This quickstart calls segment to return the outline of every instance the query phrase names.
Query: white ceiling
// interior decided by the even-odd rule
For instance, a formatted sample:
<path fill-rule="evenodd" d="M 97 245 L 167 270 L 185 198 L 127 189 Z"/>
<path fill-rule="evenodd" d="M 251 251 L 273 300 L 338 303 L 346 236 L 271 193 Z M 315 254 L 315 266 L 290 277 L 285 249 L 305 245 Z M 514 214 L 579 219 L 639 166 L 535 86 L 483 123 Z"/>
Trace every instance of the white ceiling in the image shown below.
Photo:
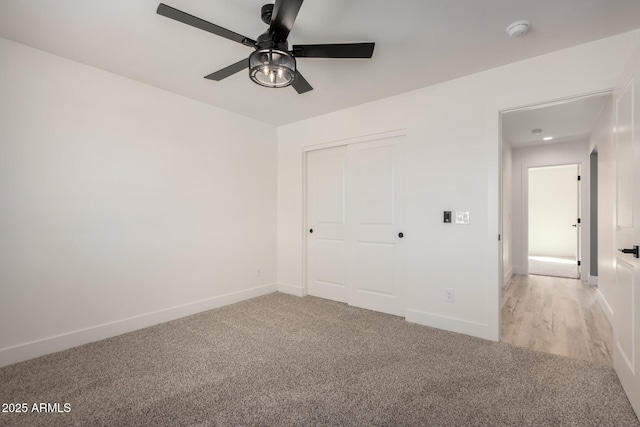
<path fill-rule="evenodd" d="M 595 96 L 583 97 L 577 99 L 560 102 L 554 104 L 508 112 L 502 115 L 502 138 L 514 148 L 519 148 L 531 146 L 572 141 L 589 136 L 604 106 L 611 98 L 611 94 L 603 94 Z M 541 129 L 541 134 L 532 134 L 533 129 Z M 543 137 L 552 137 L 552 140 L 544 141 Z"/>
<path fill-rule="evenodd" d="M 0 0 L 0 36 L 15 41 L 275 125 L 281 125 L 401 93 L 538 55 L 632 30 L 640 27 L 640 0 L 407 0 L 394 2 L 386 0 L 308 0 L 303 4 L 289 39 L 289 44 L 357 42 L 375 41 L 376 49 L 372 60 L 300 59 L 297 66 L 315 90 L 299 96 L 292 88 L 278 89 L 262 88 L 251 82 L 244 71 L 220 82 L 205 80 L 204 76 L 248 56 L 252 49 L 155 14 L 159 0 Z M 260 20 L 260 8 L 268 0 L 163 0 L 166 4 L 254 39 L 267 28 Z M 524 38 L 508 38 L 505 27 L 519 18 L 532 21 L 532 31 Z"/>

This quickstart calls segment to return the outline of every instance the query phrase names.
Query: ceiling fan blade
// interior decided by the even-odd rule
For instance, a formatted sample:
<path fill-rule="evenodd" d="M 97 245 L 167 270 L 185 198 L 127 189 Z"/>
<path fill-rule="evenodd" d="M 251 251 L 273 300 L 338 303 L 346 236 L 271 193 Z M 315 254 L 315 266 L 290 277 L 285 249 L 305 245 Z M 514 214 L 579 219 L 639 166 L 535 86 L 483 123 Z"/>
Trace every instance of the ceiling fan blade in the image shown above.
<path fill-rule="evenodd" d="M 298 45 L 291 46 L 294 57 L 332 58 L 371 58 L 373 54 L 375 43 L 371 42 L 367 43 L 326 44 Z"/>
<path fill-rule="evenodd" d="M 162 3 L 160 3 L 157 9 L 158 14 L 183 23 L 200 29 L 242 44 L 251 47 L 255 47 L 256 43 L 255 41 L 239 34 L 184 12 Z"/>
<path fill-rule="evenodd" d="M 313 88 L 306 80 L 299 71 L 296 71 L 296 78 L 295 78 L 293 83 L 292 84 L 293 88 L 297 91 L 298 94 L 302 94 L 309 91 L 313 90 Z"/>
<path fill-rule="evenodd" d="M 293 26 L 298 13 L 303 1 L 304 0 L 276 0 L 273 10 L 269 32 L 276 35 L 282 41 L 286 40 Z"/>
<path fill-rule="evenodd" d="M 204 77 L 206 79 L 212 80 L 219 81 L 245 69 L 248 68 L 248 64 L 249 62 L 247 58 L 245 58 L 231 65 L 224 68 Z"/>

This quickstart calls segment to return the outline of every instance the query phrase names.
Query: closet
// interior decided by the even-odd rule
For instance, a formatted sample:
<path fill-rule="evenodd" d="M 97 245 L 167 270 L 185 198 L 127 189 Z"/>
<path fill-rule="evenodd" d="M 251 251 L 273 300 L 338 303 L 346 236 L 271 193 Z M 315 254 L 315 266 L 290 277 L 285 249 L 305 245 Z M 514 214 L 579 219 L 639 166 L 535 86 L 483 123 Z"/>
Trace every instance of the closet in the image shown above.
<path fill-rule="evenodd" d="M 403 316 L 406 307 L 404 287 L 406 242 L 409 237 L 404 229 L 405 186 L 403 164 L 404 136 L 350 144 L 306 152 L 307 185 L 306 189 L 307 275 L 308 294 L 386 313 Z"/>

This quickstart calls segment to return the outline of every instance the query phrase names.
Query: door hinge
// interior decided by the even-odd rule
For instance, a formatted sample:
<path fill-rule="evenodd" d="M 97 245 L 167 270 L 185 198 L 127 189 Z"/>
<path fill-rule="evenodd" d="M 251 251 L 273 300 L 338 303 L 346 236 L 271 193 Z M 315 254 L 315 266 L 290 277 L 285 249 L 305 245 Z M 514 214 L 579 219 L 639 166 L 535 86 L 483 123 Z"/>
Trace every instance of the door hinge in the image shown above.
<path fill-rule="evenodd" d="M 578 182 L 579 181 L 581 180 L 581 176 L 579 174 L 577 177 Z"/>
<path fill-rule="evenodd" d="M 579 266 L 581 266 L 581 261 L 578 261 L 577 264 Z"/>
<path fill-rule="evenodd" d="M 578 224 L 581 224 L 581 218 L 578 218 L 577 221 Z"/>
<path fill-rule="evenodd" d="M 501 235 L 499 233 L 498 235 L 498 241 L 502 240 L 501 239 Z"/>

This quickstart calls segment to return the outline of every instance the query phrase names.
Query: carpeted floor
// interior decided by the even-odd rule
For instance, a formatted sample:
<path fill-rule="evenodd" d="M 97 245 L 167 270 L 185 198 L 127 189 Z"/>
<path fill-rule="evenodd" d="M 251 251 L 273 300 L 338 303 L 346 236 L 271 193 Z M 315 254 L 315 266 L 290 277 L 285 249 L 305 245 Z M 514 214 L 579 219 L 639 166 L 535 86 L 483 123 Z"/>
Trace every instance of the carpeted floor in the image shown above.
<path fill-rule="evenodd" d="M 70 404 L 70 412 L 9 414 L 0 412 L 0 425 L 92 425 L 214 425 L 227 426 L 250 425 L 316 425 L 527 426 L 640 426 L 612 368 L 415 325 L 398 318 L 312 297 L 299 298 L 277 293 L 0 369 L 0 402 L 27 403 L 30 411 L 34 402 Z"/>

